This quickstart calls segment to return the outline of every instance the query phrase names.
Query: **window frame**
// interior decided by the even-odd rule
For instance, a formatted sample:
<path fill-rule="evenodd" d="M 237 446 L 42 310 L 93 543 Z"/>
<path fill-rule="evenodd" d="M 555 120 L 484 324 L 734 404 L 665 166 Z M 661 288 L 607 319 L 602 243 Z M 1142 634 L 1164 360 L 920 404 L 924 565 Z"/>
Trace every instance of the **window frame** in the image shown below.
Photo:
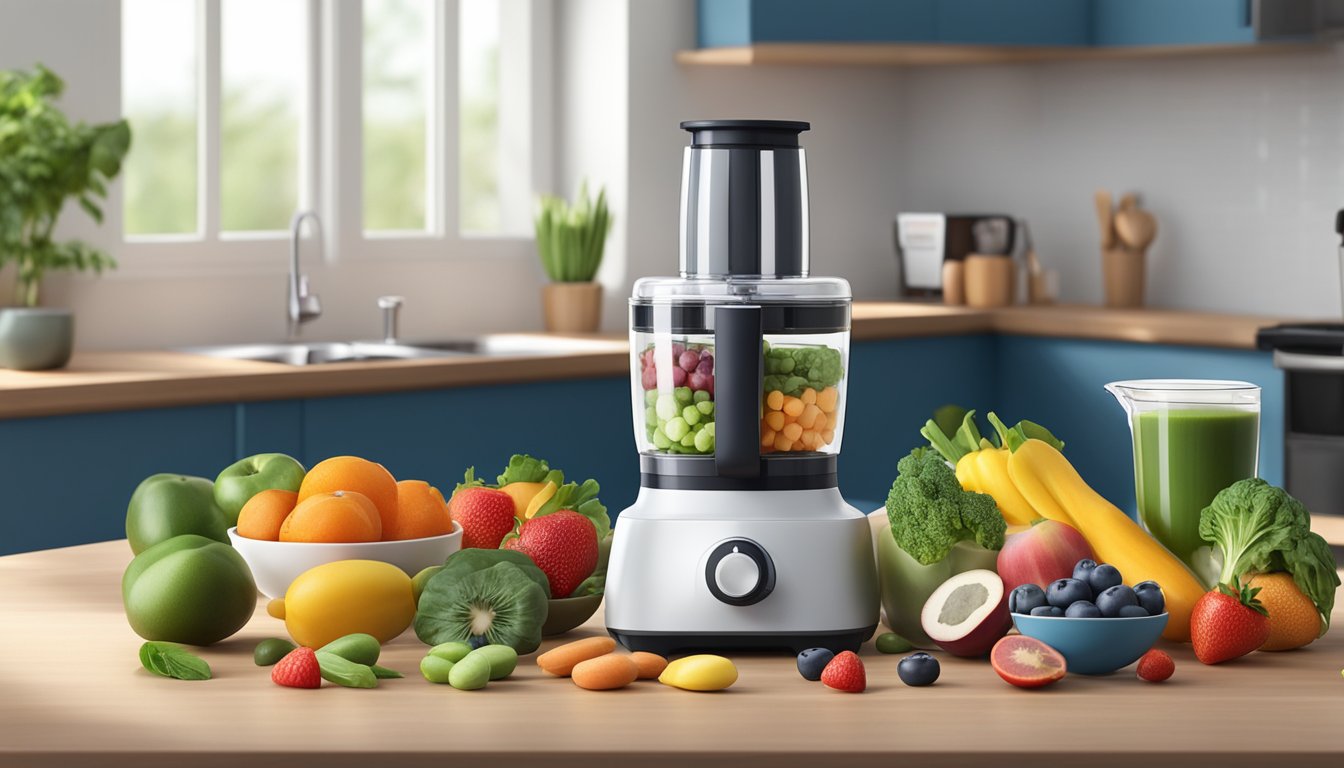
<path fill-rule="evenodd" d="M 532 233 L 464 233 L 459 231 L 458 144 L 458 0 L 433 0 L 431 97 L 427 130 L 427 228 L 423 231 L 364 232 L 363 225 L 363 0 L 307 0 L 305 98 L 300 114 L 298 208 L 316 210 L 322 223 L 323 263 L 535 258 Z M 287 273 L 288 231 L 220 232 L 219 186 L 221 61 L 221 0 L 197 0 L 198 92 L 197 231 L 193 233 L 127 236 L 124 231 L 124 195 L 118 182 L 109 197 L 108 214 L 117 239 L 112 250 L 121 267 L 109 276 L 135 277 L 156 276 L 184 277 Z M 525 13 L 526 40 L 501 41 L 501 56 L 514 56 L 513 69 L 529 78 L 524 104 L 532 192 L 550 191 L 554 175 L 554 15 L 550 0 L 504 0 L 514 13 Z M 123 82 L 118 75 L 118 101 Z"/>

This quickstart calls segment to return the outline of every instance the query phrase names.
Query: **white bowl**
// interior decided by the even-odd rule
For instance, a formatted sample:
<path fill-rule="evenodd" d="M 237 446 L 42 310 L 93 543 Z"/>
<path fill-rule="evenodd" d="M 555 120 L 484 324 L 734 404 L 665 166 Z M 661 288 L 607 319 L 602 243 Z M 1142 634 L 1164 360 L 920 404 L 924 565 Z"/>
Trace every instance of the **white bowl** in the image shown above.
<path fill-rule="evenodd" d="M 228 534 L 234 547 L 249 565 L 259 590 L 268 597 L 282 597 L 292 581 L 304 572 L 316 566 L 335 561 L 357 559 L 383 561 L 399 567 L 411 577 L 428 566 L 442 565 L 449 555 L 461 549 L 462 529 L 461 524 L 454 520 L 454 531 L 449 534 L 408 540 L 346 543 L 314 543 L 259 540 L 240 536 L 235 526 L 229 529 Z"/>

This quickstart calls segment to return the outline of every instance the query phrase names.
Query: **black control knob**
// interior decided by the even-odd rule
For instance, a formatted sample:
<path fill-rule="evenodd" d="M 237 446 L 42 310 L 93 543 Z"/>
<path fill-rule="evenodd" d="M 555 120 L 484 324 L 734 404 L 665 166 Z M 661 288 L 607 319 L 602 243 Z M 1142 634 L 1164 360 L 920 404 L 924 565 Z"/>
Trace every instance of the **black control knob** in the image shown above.
<path fill-rule="evenodd" d="M 759 602 L 769 595 L 775 585 L 775 574 L 773 564 L 767 552 L 756 543 L 746 539 L 731 539 L 717 545 L 710 553 L 706 563 L 705 579 L 710 592 L 720 601 L 732 605 L 746 606 Z"/>

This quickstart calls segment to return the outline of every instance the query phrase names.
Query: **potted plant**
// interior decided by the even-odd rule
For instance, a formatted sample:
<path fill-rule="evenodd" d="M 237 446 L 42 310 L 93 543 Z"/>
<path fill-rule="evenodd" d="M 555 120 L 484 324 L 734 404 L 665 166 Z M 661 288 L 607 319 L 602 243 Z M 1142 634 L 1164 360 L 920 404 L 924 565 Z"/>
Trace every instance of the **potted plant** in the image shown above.
<path fill-rule="evenodd" d="M 82 122 L 72 123 L 52 102 L 62 93 L 64 82 L 40 64 L 32 71 L 0 71 L 0 269 L 12 262 L 16 265 L 17 308 L 0 309 L 0 367 L 34 370 L 62 367 L 68 361 L 73 344 L 73 315 L 69 310 L 38 308 L 42 276 L 52 270 L 95 271 L 115 267 L 115 261 L 105 253 L 81 241 L 55 242 L 52 236 L 66 201 L 74 200 L 95 221 L 102 222 L 101 202 L 106 196 L 108 183 L 117 175 L 130 144 L 130 129 L 125 120 L 92 126 Z"/>
<path fill-rule="evenodd" d="M 577 201 L 571 205 L 561 197 L 543 196 L 535 223 L 536 242 L 543 267 L 551 282 L 543 287 L 543 306 L 546 330 L 559 333 L 590 333 L 598 330 L 601 313 L 601 285 L 593 281 L 603 258 L 605 242 L 611 227 L 612 219 L 607 207 L 604 189 L 600 191 L 595 201 L 589 199 L 586 181 L 580 188 Z"/>

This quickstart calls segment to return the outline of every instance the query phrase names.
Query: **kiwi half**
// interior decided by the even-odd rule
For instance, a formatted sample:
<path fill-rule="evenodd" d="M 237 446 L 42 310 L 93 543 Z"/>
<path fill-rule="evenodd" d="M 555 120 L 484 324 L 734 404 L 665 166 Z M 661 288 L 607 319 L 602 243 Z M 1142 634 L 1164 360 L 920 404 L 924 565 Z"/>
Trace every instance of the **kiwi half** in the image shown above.
<path fill-rule="evenodd" d="M 489 644 L 508 645 L 520 654 L 530 654 L 540 646 L 542 628 L 548 613 L 547 591 L 522 568 L 511 562 L 500 562 L 482 570 L 452 569 L 451 564 L 429 579 L 421 595 L 414 623 L 415 632 L 422 642 L 431 645 L 454 641 L 470 642 L 473 638 L 482 638 Z"/>

